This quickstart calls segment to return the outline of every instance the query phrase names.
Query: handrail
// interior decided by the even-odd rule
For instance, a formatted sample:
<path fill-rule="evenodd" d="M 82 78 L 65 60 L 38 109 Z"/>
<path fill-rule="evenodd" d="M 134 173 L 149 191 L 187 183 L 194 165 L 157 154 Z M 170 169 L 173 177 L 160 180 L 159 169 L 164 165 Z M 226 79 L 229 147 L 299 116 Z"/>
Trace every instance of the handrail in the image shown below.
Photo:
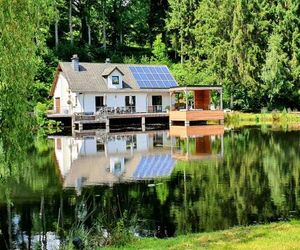
<path fill-rule="evenodd" d="M 163 112 L 163 110 L 162 105 L 151 105 L 153 106 L 148 106 L 148 112 L 151 113 L 156 113 Z"/>
<path fill-rule="evenodd" d="M 105 106 L 101 107 L 97 107 L 97 111 L 95 112 L 76 112 L 75 108 L 73 108 L 69 106 L 61 106 L 58 108 L 53 108 L 53 110 L 49 110 L 48 113 L 55 114 L 67 114 L 71 115 L 72 114 L 78 119 L 82 119 L 83 117 L 87 117 L 87 119 L 94 119 L 90 117 L 104 118 L 108 115 L 121 114 L 128 114 L 141 113 L 136 111 L 136 107 L 135 106 L 115 107 L 107 107 Z M 159 113 L 163 112 L 163 110 L 162 105 L 151 105 L 153 106 L 148 106 L 148 108 L 146 112 L 151 113 Z"/>

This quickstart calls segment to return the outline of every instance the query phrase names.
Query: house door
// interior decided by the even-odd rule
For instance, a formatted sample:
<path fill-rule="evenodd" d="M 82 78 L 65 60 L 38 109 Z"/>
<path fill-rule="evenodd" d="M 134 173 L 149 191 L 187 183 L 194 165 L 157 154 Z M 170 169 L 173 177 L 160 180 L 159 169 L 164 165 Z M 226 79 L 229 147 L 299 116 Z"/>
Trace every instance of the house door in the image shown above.
<path fill-rule="evenodd" d="M 162 112 L 162 96 L 152 96 L 152 100 L 153 112 Z"/>
<path fill-rule="evenodd" d="M 55 99 L 55 113 L 60 113 L 60 98 L 58 97 L 56 98 Z"/>
<path fill-rule="evenodd" d="M 125 97 L 125 101 L 126 111 L 133 113 L 131 112 L 135 112 L 136 103 L 136 99 L 135 96 L 127 96 Z"/>
<path fill-rule="evenodd" d="M 95 108 L 96 112 L 99 111 L 100 108 L 104 106 L 104 97 L 102 96 L 96 96 L 95 99 Z"/>

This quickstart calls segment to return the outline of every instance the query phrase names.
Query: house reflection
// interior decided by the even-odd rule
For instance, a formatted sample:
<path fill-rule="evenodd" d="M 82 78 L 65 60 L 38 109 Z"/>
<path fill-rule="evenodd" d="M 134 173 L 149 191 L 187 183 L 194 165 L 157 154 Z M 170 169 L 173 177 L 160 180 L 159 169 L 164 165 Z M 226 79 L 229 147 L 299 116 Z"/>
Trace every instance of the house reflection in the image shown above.
<path fill-rule="evenodd" d="M 144 180 L 168 176 L 170 175 L 175 165 L 175 160 L 171 158 L 170 149 L 171 140 L 166 131 L 151 133 L 143 133 L 110 135 L 98 137 L 84 137 L 80 138 L 66 137 L 54 137 L 55 141 L 55 153 L 59 169 L 62 176 L 64 187 L 74 187 L 98 185 L 104 184 L 109 185 L 113 185 L 114 183 Z"/>
<path fill-rule="evenodd" d="M 222 157 L 223 153 L 223 138 L 224 128 L 220 127 L 218 131 L 214 131 L 215 135 L 207 134 L 205 135 L 202 130 L 194 131 L 192 136 L 187 134 L 191 132 L 181 133 L 182 137 L 178 137 L 174 130 L 166 131 L 159 131 L 144 133 L 134 133 L 110 134 L 99 136 L 86 136 L 78 138 L 72 137 L 52 137 L 55 141 L 55 154 L 58 166 L 63 182 L 64 188 L 74 188 L 80 193 L 82 186 L 107 185 L 112 185 L 116 183 L 127 182 L 133 182 L 166 177 L 170 176 L 178 160 L 203 159 L 214 157 Z"/>

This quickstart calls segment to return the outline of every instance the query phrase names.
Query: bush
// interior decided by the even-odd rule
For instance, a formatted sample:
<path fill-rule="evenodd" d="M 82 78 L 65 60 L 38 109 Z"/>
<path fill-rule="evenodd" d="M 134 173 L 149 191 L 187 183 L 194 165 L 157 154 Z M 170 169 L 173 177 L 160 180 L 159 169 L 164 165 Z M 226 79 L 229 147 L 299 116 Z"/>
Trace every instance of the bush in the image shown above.
<path fill-rule="evenodd" d="M 36 119 L 37 123 L 40 127 L 44 127 L 46 125 L 47 121 L 46 122 L 47 105 L 42 103 L 38 102 L 35 108 L 34 112 Z"/>
<path fill-rule="evenodd" d="M 59 122 L 52 120 L 48 120 L 46 116 L 48 109 L 48 108 L 47 104 L 45 104 L 38 102 L 36 106 L 35 107 L 34 112 L 37 124 L 40 128 L 46 129 L 47 134 L 48 133 L 51 133 L 56 132 L 60 130 L 59 125 L 60 127 L 60 122 Z"/>

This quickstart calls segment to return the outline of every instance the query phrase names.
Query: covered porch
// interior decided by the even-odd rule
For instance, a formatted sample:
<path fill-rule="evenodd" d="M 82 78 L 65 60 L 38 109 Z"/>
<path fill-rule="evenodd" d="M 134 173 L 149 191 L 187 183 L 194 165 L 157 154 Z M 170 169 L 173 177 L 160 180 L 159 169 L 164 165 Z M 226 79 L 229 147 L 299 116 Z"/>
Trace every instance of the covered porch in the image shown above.
<path fill-rule="evenodd" d="M 222 124 L 224 119 L 223 105 L 223 101 L 222 86 L 186 86 L 184 87 L 176 87 L 170 89 L 170 125 L 179 125 L 176 123 L 183 123 L 186 127 L 200 122 L 217 121 Z"/>

